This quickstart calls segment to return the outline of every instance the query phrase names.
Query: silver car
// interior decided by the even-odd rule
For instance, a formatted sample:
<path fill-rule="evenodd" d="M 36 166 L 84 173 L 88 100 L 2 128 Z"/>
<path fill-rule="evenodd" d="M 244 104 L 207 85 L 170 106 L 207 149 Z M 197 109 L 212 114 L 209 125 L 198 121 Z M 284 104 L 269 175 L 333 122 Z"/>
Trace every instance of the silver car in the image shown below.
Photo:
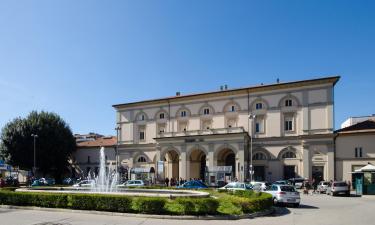
<path fill-rule="evenodd" d="M 318 184 L 317 189 L 317 191 L 320 193 L 326 193 L 326 192 L 328 188 L 330 183 L 327 181 L 322 181 Z"/>
<path fill-rule="evenodd" d="M 272 185 L 269 189 L 264 192 L 268 193 L 272 195 L 273 202 L 275 205 L 286 204 L 291 204 L 295 207 L 299 207 L 300 203 L 300 193 L 296 190 L 294 186 L 288 185 Z"/>
<path fill-rule="evenodd" d="M 337 195 L 341 195 L 350 196 L 350 192 L 349 187 L 347 183 L 342 181 L 334 181 L 327 189 L 326 194 L 329 195 L 333 196 Z"/>

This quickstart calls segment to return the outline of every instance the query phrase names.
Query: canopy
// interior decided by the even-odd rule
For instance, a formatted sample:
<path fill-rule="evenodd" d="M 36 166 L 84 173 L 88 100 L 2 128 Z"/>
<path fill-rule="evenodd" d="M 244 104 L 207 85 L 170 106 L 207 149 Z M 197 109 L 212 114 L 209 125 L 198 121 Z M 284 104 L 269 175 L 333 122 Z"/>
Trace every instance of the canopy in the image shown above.
<path fill-rule="evenodd" d="M 355 172 L 375 172 L 375 166 L 371 164 L 369 164 L 359 169 L 355 170 Z"/>
<path fill-rule="evenodd" d="M 154 173 L 155 171 L 154 167 L 149 168 L 145 168 L 141 167 L 143 168 L 131 168 L 130 172 L 133 173 Z"/>

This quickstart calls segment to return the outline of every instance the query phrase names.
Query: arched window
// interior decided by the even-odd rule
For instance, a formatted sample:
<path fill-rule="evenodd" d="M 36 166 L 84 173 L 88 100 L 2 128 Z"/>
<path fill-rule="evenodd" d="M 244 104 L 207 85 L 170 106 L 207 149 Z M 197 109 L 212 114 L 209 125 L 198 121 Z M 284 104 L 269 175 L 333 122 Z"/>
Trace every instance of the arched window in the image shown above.
<path fill-rule="evenodd" d="M 165 114 L 164 113 L 160 113 L 159 116 L 160 119 L 164 119 L 165 118 Z"/>
<path fill-rule="evenodd" d="M 288 151 L 289 152 L 285 152 L 282 156 L 283 159 L 294 158 L 296 158 L 296 154 L 294 152 Z"/>
<path fill-rule="evenodd" d="M 255 153 L 253 156 L 253 160 L 266 160 L 266 157 L 264 153 L 258 152 L 259 153 Z"/>
<path fill-rule="evenodd" d="M 180 113 L 181 118 L 182 117 L 186 117 L 187 114 L 185 110 L 182 110 Z"/>
<path fill-rule="evenodd" d="M 293 102 L 292 99 L 286 99 L 285 102 L 285 107 L 289 107 L 293 106 Z"/>
<path fill-rule="evenodd" d="M 259 102 L 255 104 L 255 109 L 258 110 L 263 109 L 263 103 L 261 102 Z"/>
<path fill-rule="evenodd" d="M 210 108 L 204 108 L 203 111 L 204 116 L 205 115 L 209 115 L 210 113 Z"/>
<path fill-rule="evenodd" d="M 138 162 L 147 162 L 145 157 L 144 156 L 140 156 L 137 161 Z"/>

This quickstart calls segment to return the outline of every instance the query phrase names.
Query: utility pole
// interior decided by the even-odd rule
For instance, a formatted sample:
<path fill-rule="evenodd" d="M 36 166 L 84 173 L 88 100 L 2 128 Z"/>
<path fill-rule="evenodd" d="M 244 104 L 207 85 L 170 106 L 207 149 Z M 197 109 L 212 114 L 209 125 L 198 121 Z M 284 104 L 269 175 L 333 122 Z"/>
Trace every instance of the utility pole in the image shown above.
<path fill-rule="evenodd" d="M 33 168 L 33 174 L 35 178 L 36 172 L 36 138 L 38 138 L 38 135 L 34 134 L 31 134 L 31 135 L 33 138 L 33 148 L 34 150 L 33 159 L 34 157 L 33 162 L 34 160 L 33 165 L 34 163 Z"/>

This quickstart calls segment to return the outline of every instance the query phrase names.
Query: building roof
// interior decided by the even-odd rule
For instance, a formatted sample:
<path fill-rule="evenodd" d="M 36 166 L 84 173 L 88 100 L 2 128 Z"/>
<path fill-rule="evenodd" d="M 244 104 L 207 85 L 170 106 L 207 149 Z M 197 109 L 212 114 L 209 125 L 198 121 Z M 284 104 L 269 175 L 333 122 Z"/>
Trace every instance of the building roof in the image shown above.
<path fill-rule="evenodd" d="M 361 122 L 348 127 L 343 128 L 335 131 L 335 133 L 350 133 L 367 132 L 375 132 L 375 121 L 373 120 L 367 120 L 362 122 Z"/>
<path fill-rule="evenodd" d="M 104 147 L 115 146 L 117 142 L 117 141 L 116 137 L 112 136 L 108 137 L 100 137 L 94 140 L 91 140 L 80 142 L 77 143 L 77 147 Z"/>
<path fill-rule="evenodd" d="M 251 86 L 243 88 L 240 88 L 224 90 L 208 92 L 192 94 L 183 95 L 179 95 L 170 97 L 154 99 L 128 103 L 111 105 L 115 108 L 137 106 L 141 106 L 151 104 L 168 103 L 172 101 L 187 100 L 191 100 L 196 98 L 207 97 L 213 97 L 229 95 L 250 93 L 262 91 L 267 91 L 275 89 L 283 89 L 304 86 L 313 85 L 326 84 L 331 83 L 333 86 L 337 83 L 341 76 L 331 76 L 329 77 L 320 78 L 316 79 L 304 80 L 289 82 L 279 82 L 274 84 Z"/>

